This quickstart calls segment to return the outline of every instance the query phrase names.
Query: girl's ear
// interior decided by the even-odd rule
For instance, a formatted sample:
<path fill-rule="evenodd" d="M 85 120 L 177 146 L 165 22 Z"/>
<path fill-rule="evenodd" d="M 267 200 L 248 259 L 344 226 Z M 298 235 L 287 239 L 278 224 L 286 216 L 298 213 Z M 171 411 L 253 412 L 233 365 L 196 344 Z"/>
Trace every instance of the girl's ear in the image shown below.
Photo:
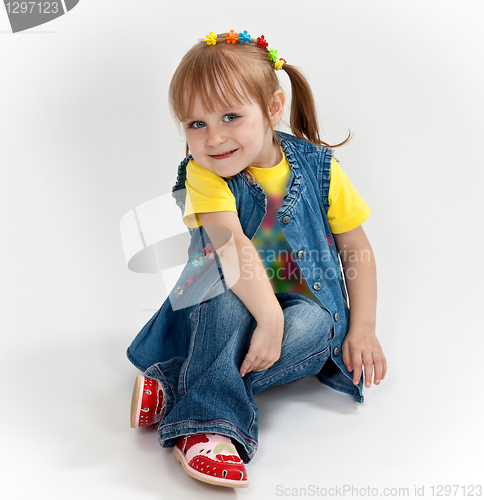
<path fill-rule="evenodd" d="M 277 89 L 274 93 L 272 101 L 270 108 L 270 112 L 271 122 L 272 127 L 276 126 L 281 120 L 283 116 L 284 111 L 285 99 L 285 95 L 282 89 Z"/>

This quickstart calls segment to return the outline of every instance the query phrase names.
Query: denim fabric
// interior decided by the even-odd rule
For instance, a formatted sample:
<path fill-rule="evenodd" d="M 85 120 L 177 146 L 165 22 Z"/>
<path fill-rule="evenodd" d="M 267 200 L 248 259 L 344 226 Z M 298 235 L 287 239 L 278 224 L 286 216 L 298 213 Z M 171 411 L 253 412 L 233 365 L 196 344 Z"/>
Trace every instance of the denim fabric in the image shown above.
<path fill-rule="evenodd" d="M 216 286 L 221 288 L 221 293 L 193 308 L 188 316 L 191 334 L 186 359 L 176 358 L 154 364 L 145 371 L 146 376 L 160 380 L 165 390 L 166 400 L 165 415 L 158 428 L 160 444 L 165 447 L 173 447 L 179 436 L 203 432 L 212 432 L 232 437 L 242 459 L 247 463 L 256 451 L 258 438 L 258 410 L 252 396 L 268 387 L 287 383 L 308 375 L 318 375 L 329 356 L 332 327 L 332 320 L 328 312 L 310 299 L 294 293 L 280 293 L 276 295 L 284 314 L 284 331 L 280 358 L 267 370 L 247 374 L 244 378 L 240 377 L 239 368 L 248 349 L 256 321 L 240 299 L 229 289 L 224 292 L 220 281 Z"/>
<path fill-rule="evenodd" d="M 325 337 L 306 351 L 290 351 L 268 370 L 237 379 L 238 367 L 235 361 L 242 361 L 255 322 L 238 298 L 227 288 L 218 256 L 203 261 L 203 265 L 194 269 L 192 255 L 202 254 L 210 239 L 203 227 L 189 229 L 191 240 L 185 268 L 164 303 L 137 335 L 127 350 L 129 360 L 142 371 L 162 382 L 167 394 L 166 416 L 159 426 L 162 446 L 172 446 L 177 435 L 206 431 L 227 435 L 237 440 L 243 457 L 248 461 L 257 447 L 257 411 L 251 397 L 266 386 L 284 383 L 309 374 L 316 374 L 321 383 L 352 396 L 356 402 L 363 402 L 363 379 L 355 386 L 342 360 L 341 346 L 348 331 L 350 313 L 341 265 L 327 217 L 332 150 L 312 144 L 285 133 L 276 132 L 291 169 L 291 177 L 286 187 L 288 192 L 277 214 L 277 219 L 292 249 L 305 279 L 314 296 L 313 300 L 294 294 L 277 294 L 285 313 L 285 305 L 295 299 L 299 304 L 287 308 L 295 318 L 300 317 L 299 325 L 292 325 L 286 338 L 300 338 L 298 331 L 305 330 L 306 337 L 312 328 Z M 225 179 L 235 198 L 237 211 L 244 234 L 251 240 L 261 223 L 267 210 L 267 199 L 262 187 L 251 181 L 242 172 L 230 179 Z M 177 180 L 172 194 L 183 216 L 186 192 L 185 188 L 187 157 L 179 164 Z M 224 370 L 229 385 L 220 385 L 218 376 Z M 324 328 L 313 328 L 311 319 L 316 317 Z M 298 314 L 295 309 L 309 307 L 311 314 Z M 202 398 L 199 394 L 198 387 L 205 387 L 209 392 Z M 237 322 L 229 318 L 232 308 Z M 224 328 L 229 323 L 232 329 Z"/>

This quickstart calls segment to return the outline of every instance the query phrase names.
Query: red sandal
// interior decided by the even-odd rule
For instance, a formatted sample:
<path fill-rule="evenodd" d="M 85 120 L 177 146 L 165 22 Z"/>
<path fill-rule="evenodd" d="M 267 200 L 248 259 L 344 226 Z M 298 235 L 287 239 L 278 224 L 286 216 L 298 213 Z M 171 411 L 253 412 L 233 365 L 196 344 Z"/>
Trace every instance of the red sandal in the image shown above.
<path fill-rule="evenodd" d="M 165 409 L 164 393 L 161 383 L 154 379 L 145 377 L 144 375 L 138 375 L 134 386 L 131 405 L 131 413 L 130 420 L 132 429 L 142 426 L 147 426 L 160 422 L 163 416 Z"/>
<path fill-rule="evenodd" d="M 216 434 L 196 434 L 180 437 L 173 451 L 175 457 L 182 465 L 186 473 L 192 477 L 201 481 L 215 485 L 233 487 L 248 487 L 248 483 L 247 473 L 244 465 L 230 438 Z"/>

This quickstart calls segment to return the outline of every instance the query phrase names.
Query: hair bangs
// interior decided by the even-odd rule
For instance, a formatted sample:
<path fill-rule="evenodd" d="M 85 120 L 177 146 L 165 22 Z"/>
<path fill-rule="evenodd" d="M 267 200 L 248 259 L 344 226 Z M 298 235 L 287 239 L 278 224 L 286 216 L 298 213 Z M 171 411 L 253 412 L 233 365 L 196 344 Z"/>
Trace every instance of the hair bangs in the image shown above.
<path fill-rule="evenodd" d="M 223 50 L 215 50 L 211 47 L 207 47 L 201 46 L 195 46 L 195 50 L 188 52 L 173 76 L 170 86 L 170 105 L 175 116 L 181 123 L 191 116 L 196 99 L 199 98 L 206 112 L 213 112 L 218 109 L 230 109 L 242 104 L 246 101 L 251 101 L 252 96 L 259 100 L 258 92 L 253 93 L 260 85 L 260 75 L 254 67 L 254 61 L 249 57 L 244 57 L 244 53 L 233 47 Z"/>
<path fill-rule="evenodd" d="M 239 83 L 241 80 L 236 68 L 232 68 L 222 60 L 210 67 L 205 66 L 193 75 L 195 77 L 185 82 L 186 86 L 185 95 L 189 97 L 185 100 L 186 104 L 182 114 L 188 117 L 191 113 L 196 99 L 199 98 L 205 111 L 212 113 L 219 109 L 229 109 L 243 104 L 244 99 L 249 102 L 250 98 L 246 89 Z"/>

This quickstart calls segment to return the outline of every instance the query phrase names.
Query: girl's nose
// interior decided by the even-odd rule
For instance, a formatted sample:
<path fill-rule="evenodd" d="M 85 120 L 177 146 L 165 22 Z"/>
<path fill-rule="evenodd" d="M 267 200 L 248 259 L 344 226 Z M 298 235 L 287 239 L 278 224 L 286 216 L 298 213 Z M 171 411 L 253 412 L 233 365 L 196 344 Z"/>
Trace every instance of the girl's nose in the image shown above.
<path fill-rule="evenodd" d="M 217 127 L 209 128 L 207 140 L 207 145 L 211 147 L 216 147 L 225 142 L 226 142 L 227 138 L 223 131 L 219 128 Z"/>

